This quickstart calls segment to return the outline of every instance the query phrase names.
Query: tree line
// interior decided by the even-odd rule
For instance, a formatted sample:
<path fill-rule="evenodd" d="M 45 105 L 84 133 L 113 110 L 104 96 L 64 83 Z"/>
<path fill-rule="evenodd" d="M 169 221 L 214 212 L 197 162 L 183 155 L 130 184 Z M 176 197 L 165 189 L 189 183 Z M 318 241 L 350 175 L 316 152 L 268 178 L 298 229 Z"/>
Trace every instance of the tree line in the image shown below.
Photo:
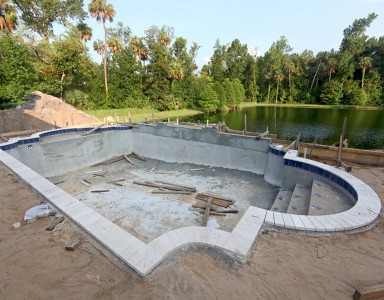
<path fill-rule="evenodd" d="M 243 101 L 280 104 L 285 103 L 367 105 L 384 105 L 384 91 L 383 87 L 384 73 L 384 37 L 367 37 L 366 30 L 377 17 L 374 12 L 364 18 L 358 19 L 345 29 L 339 49 L 320 52 L 315 55 L 310 49 L 294 54 L 287 39 L 282 35 L 261 57 L 237 39 L 228 44 L 222 44 L 217 39 L 211 60 L 199 71 L 195 61 L 200 47 L 197 43 L 189 44 L 186 38 L 175 36 L 173 28 L 152 26 L 141 36 L 133 35 L 129 27 L 120 22 L 111 28 L 116 12 L 113 5 L 104 0 L 93 0 L 89 3 L 87 13 L 83 8 L 83 1 L 75 0 L 50 1 L 4 0 L 0 4 L 0 108 L 9 107 L 19 102 L 35 90 L 60 97 L 65 101 L 81 109 L 118 108 L 135 107 L 142 108 L 149 107 L 164 110 L 184 108 L 200 108 L 205 111 L 213 111 L 236 107 Z M 84 21 L 87 15 L 98 20 L 105 39 L 94 41 L 91 50 L 87 45 L 92 38 L 92 30 Z M 55 23 L 60 24 L 66 28 L 65 33 L 54 37 L 52 28 Z M 95 63 L 91 58 L 90 51 L 96 51 L 102 58 L 102 64 Z"/>

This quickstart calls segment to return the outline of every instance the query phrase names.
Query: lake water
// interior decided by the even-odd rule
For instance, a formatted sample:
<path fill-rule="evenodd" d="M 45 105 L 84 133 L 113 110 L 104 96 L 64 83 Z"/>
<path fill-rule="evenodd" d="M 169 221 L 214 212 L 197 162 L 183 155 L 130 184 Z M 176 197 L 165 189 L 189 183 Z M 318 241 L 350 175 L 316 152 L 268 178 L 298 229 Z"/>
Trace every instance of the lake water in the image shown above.
<path fill-rule="evenodd" d="M 317 143 L 321 144 L 330 145 L 339 140 L 343 125 L 344 117 L 347 117 L 347 122 L 345 138 L 349 139 L 349 147 L 364 149 L 384 149 L 384 110 L 363 110 L 318 108 L 258 106 L 257 107 L 245 108 L 241 110 L 222 112 L 215 114 L 204 114 L 186 118 L 183 118 L 183 121 L 206 123 L 207 119 L 212 123 L 218 123 L 224 121 L 229 128 L 237 130 L 244 130 L 244 115 L 247 114 L 247 129 L 251 131 L 264 132 L 268 126 L 270 133 L 277 133 L 277 137 L 280 139 L 294 140 L 299 132 L 301 132 L 301 141 L 306 142 L 313 142 L 316 136 L 318 137 Z"/>

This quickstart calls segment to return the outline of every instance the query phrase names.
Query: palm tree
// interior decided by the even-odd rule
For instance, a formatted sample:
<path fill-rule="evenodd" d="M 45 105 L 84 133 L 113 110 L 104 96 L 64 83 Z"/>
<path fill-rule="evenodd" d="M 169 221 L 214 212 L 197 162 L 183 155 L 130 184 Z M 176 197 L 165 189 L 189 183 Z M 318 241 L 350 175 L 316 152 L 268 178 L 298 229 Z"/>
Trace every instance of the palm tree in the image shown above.
<path fill-rule="evenodd" d="M 108 45 L 110 51 L 114 54 L 114 53 L 121 52 L 122 48 L 122 44 L 117 38 L 113 38 L 109 40 Z"/>
<path fill-rule="evenodd" d="M 92 36 L 92 30 L 86 23 L 82 22 L 76 26 L 76 27 L 80 34 L 80 39 L 83 43 L 84 47 L 85 47 L 87 42 L 91 40 Z"/>
<path fill-rule="evenodd" d="M 364 88 L 364 82 L 366 69 L 371 67 L 372 65 L 372 58 L 370 57 L 363 57 L 360 61 L 359 65 L 362 70 L 362 79 L 361 88 Z"/>
<path fill-rule="evenodd" d="M 147 52 L 144 44 L 142 38 L 137 38 L 139 37 L 135 36 L 130 39 L 130 46 L 133 52 L 137 57 L 139 60 L 143 61 L 145 67 L 145 62 L 147 59 Z"/>
<path fill-rule="evenodd" d="M 96 40 L 98 41 L 95 41 L 93 45 L 94 51 L 96 51 L 98 54 L 103 56 L 104 54 L 105 47 L 104 46 L 104 42 L 100 40 Z"/>
<path fill-rule="evenodd" d="M 17 22 L 17 17 L 16 13 L 17 13 L 16 9 L 11 5 L 10 5 L 8 0 L 4 0 L 0 2 L 0 31 L 6 31 L 10 32 L 16 28 Z"/>
<path fill-rule="evenodd" d="M 103 54 L 104 62 L 104 69 L 105 89 L 108 94 L 107 72 L 107 34 L 106 21 L 114 22 L 113 21 L 113 19 L 116 13 L 114 9 L 113 5 L 109 4 L 107 6 L 106 1 L 107 0 L 92 0 L 88 7 L 91 17 L 95 17 L 98 22 L 102 22 L 104 31 L 104 50 Z"/>

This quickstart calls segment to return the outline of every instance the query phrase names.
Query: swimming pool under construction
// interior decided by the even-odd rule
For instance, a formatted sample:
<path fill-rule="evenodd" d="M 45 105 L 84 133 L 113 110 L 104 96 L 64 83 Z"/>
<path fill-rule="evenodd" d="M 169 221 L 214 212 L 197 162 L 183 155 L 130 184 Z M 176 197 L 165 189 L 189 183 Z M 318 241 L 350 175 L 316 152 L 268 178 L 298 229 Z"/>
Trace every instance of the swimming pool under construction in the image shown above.
<path fill-rule="evenodd" d="M 345 232 L 365 227 L 376 221 L 381 209 L 381 203 L 377 195 L 369 186 L 346 172 L 334 167 L 300 157 L 296 150 L 286 150 L 271 143 L 269 138 L 246 136 L 224 133 L 213 127 L 195 126 L 184 126 L 168 123 L 157 123 L 132 126 L 106 126 L 90 132 L 91 128 L 69 128 L 37 133 L 27 138 L 14 139 L 0 145 L 0 160 L 48 201 L 103 246 L 143 277 L 147 275 L 165 259 L 180 249 L 190 246 L 208 247 L 226 254 L 232 258 L 245 263 L 260 231 L 267 227 L 311 234 Z"/>

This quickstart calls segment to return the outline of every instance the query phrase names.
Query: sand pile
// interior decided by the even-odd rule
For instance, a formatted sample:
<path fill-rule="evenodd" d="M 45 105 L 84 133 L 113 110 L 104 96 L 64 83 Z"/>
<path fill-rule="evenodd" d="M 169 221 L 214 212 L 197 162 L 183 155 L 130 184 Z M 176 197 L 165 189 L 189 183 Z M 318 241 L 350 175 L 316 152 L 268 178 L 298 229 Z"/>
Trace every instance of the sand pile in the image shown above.
<path fill-rule="evenodd" d="M 59 128 L 69 126 L 90 124 L 100 122 L 96 117 L 87 114 L 66 103 L 60 99 L 37 91 L 31 93 L 29 97 L 29 101 L 23 105 L 16 108 L 0 111 L 0 133 L 30 130 L 42 130 L 51 129 L 57 127 Z"/>

